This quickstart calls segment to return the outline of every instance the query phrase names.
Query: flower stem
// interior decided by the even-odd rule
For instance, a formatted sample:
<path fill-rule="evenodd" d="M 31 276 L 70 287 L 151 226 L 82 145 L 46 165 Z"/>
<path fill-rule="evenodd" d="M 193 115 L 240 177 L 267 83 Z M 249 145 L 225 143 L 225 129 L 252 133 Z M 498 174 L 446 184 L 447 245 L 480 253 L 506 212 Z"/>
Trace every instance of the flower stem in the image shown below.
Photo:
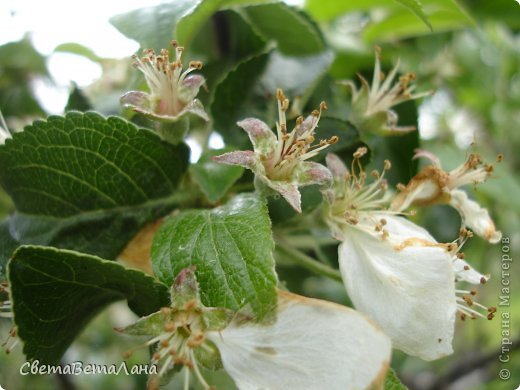
<path fill-rule="evenodd" d="M 311 257 L 300 251 L 291 247 L 282 241 L 279 238 L 276 242 L 276 250 L 282 255 L 306 268 L 314 273 L 322 275 L 337 281 L 342 282 L 342 278 L 340 272 L 337 270 L 324 264 L 319 262 Z"/>

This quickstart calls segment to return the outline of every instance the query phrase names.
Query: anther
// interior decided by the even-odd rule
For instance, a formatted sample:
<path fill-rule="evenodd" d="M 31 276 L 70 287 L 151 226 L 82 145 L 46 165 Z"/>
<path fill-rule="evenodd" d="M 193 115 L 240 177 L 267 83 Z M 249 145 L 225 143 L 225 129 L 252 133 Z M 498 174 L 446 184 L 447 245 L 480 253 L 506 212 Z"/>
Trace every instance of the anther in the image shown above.
<path fill-rule="evenodd" d="M 358 159 L 364 156 L 367 152 L 368 151 L 366 147 L 359 147 L 353 155 L 354 158 Z"/>
<path fill-rule="evenodd" d="M 192 61 L 189 63 L 189 67 L 194 69 L 199 70 L 201 69 L 203 65 L 201 61 Z"/>

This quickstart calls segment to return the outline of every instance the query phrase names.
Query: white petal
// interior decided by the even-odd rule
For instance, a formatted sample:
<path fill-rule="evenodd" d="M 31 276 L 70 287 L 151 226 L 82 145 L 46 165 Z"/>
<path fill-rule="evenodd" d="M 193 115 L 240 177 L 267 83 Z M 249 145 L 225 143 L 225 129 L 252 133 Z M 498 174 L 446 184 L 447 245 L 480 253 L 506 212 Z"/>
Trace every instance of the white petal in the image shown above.
<path fill-rule="evenodd" d="M 441 170 L 433 167 L 428 167 L 412 179 L 408 184 L 394 199 L 390 208 L 395 211 L 402 211 L 408 209 L 412 204 L 423 205 L 429 205 L 441 200 L 444 194 L 443 189 L 445 185 L 444 181 L 444 177 Z"/>
<path fill-rule="evenodd" d="M 349 308 L 328 302 L 307 298 L 284 292 L 279 292 L 279 310 L 276 323 L 266 326 L 249 323 L 241 325 L 233 323 L 221 332 L 207 333 L 208 338 L 216 344 L 221 354 L 224 367 L 241 390 L 285 390 L 289 389 L 308 390 L 324 389 L 333 390 L 363 389 L 381 386 L 390 361 L 391 345 L 390 340 L 361 314 Z"/>
<path fill-rule="evenodd" d="M 264 181 L 269 187 L 280 194 L 291 206 L 296 212 L 300 213 L 302 212 L 301 205 L 301 195 L 298 189 L 298 185 L 294 183 L 285 182 L 281 181 L 272 181 L 266 177 Z"/>
<path fill-rule="evenodd" d="M 189 103 L 184 109 L 178 116 L 183 115 L 181 114 L 185 111 L 198 116 L 204 120 L 209 121 L 210 119 L 204 108 L 202 104 L 198 99 L 195 99 L 189 102 Z"/>
<path fill-rule="evenodd" d="M 454 271 L 456 275 L 457 280 L 462 280 L 474 284 L 480 284 L 489 280 L 489 276 L 484 275 L 480 273 L 473 268 L 465 261 L 456 257 L 453 261 L 453 265 Z"/>
<path fill-rule="evenodd" d="M 335 180 L 343 180 L 345 176 L 348 172 L 348 170 L 344 162 L 337 155 L 332 153 L 328 153 L 326 157 L 326 162 L 327 166 L 331 172 Z"/>
<path fill-rule="evenodd" d="M 237 125 L 246 131 L 254 148 L 255 152 L 265 155 L 271 154 L 276 145 L 277 141 L 276 137 L 273 132 L 267 124 L 260 120 L 255 118 L 247 118 L 238 122 L 237 121 Z"/>
<path fill-rule="evenodd" d="M 470 228 L 478 235 L 493 243 L 497 243 L 502 237 L 501 232 L 496 230 L 495 226 L 489 215 L 488 211 L 480 206 L 477 202 L 470 200 L 465 192 L 461 190 L 452 190 L 451 195 L 450 204 L 460 212 L 463 222 L 463 224 Z"/>
<path fill-rule="evenodd" d="M 433 360 L 452 353 L 452 342 L 456 309 L 454 278 L 451 256 L 442 248 L 435 246 L 433 238 L 423 229 L 400 217 L 389 217 L 386 226 L 389 232 L 389 239 L 384 241 L 354 227 L 345 230 L 343 241 L 339 248 L 339 259 L 340 269 L 350 297 L 356 308 L 372 319 L 391 337 L 394 347 L 425 360 Z M 396 247 L 394 239 L 408 237 Z"/>
<path fill-rule="evenodd" d="M 293 174 L 293 177 L 296 176 L 296 180 L 299 186 L 303 186 L 315 184 L 324 184 L 332 182 L 332 176 L 330 170 L 321 164 L 315 162 L 303 161 L 298 165 Z"/>

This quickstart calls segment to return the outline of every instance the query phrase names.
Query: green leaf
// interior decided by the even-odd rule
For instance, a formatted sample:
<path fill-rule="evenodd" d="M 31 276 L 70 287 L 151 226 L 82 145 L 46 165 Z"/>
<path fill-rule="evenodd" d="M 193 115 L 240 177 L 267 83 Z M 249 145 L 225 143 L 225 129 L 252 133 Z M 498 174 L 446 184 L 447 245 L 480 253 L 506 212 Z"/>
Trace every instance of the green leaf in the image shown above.
<path fill-rule="evenodd" d="M 110 19 L 110 23 L 120 31 L 125 36 L 138 42 L 142 48 L 152 48 L 156 50 L 166 47 L 174 37 L 175 27 L 180 18 L 197 4 L 200 0 L 195 2 L 192 0 L 177 0 L 170 2 L 155 6 L 137 9 L 126 13 L 114 16 Z"/>
<path fill-rule="evenodd" d="M 318 155 L 317 159 L 322 160 L 324 159 L 327 153 L 340 153 L 346 150 L 350 151 L 351 150 L 355 151 L 354 147 L 359 143 L 360 139 L 358 131 L 350 122 L 336 118 L 327 116 L 323 116 L 320 120 L 316 133 L 316 139 L 329 139 L 333 136 L 337 136 L 339 138 L 338 142 L 330 146 Z"/>
<path fill-rule="evenodd" d="M 182 17 L 177 24 L 176 29 L 176 39 L 184 45 L 189 46 L 192 41 L 204 23 L 210 18 L 213 13 L 215 13 L 226 0 L 213 0 L 209 1 L 201 1 Z"/>
<path fill-rule="evenodd" d="M 189 46 L 195 37 L 200 31 L 205 23 L 209 20 L 212 15 L 218 11 L 224 8 L 234 7 L 238 9 L 240 7 L 252 4 L 265 3 L 272 1 L 273 0 L 203 0 L 198 2 L 179 19 L 176 28 L 176 39 L 184 45 Z"/>
<path fill-rule="evenodd" d="M 431 31 L 433 31 L 433 27 L 429 21 L 427 16 L 424 11 L 422 5 L 419 0 L 395 0 L 413 13 L 427 25 Z"/>
<path fill-rule="evenodd" d="M 312 55 L 296 57 L 292 57 L 286 56 L 275 50 L 272 53 L 264 73 L 259 82 L 259 88 L 263 91 L 267 91 L 274 96 L 277 88 L 283 89 L 286 95 L 290 97 L 300 97 L 300 107 L 306 106 L 307 94 L 313 91 L 317 83 L 320 81 L 332 62 L 333 58 L 332 52 L 328 51 Z"/>
<path fill-rule="evenodd" d="M 201 300 L 207 306 L 228 308 L 234 311 L 248 304 L 260 320 L 268 314 L 276 303 L 276 292 L 277 278 L 275 273 L 272 252 L 274 244 L 272 239 L 270 222 L 264 201 L 251 194 L 241 194 L 225 205 L 211 210 L 190 210 L 169 218 L 156 234 L 152 247 L 152 262 L 155 275 L 166 284 L 171 284 L 177 274 L 183 269 L 192 265 L 196 265 L 196 274 L 200 287 Z"/>
<path fill-rule="evenodd" d="M 350 12 L 363 11 L 368 11 L 376 9 L 381 10 L 385 16 L 383 19 L 369 23 L 363 31 L 363 38 L 368 42 L 379 41 L 389 41 L 431 33 L 432 29 L 437 32 L 463 28 L 474 23 L 470 15 L 454 0 L 420 0 L 423 10 L 419 7 L 418 0 L 396 0 L 392 1 L 386 0 L 351 0 L 347 1 L 327 0 L 306 0 L 305 9 L 316 19 L 320 21 L 330 21 Z M 403 11 L 403 6 L 407 7 L 414 14 Z M 428 24 L 424 18 L 428 18 Z M 425 23 L 429 27 L 425 29 Z"/>
<path fill-rule="evenodd" d="M 391 186 L 401 183 L 408 183 L 411 178 L 417 173 L 418 161 L 413 159 L 416 150 L 420 145 L 419 131 L 412 131 L 403 135 L 387 136 L 378 136 L 372 137 L 362 134 L 362 137 L 366 136 L 372 153 L 371 169 L 381 170 L 384 164 L 384 160 L 387 159 L 392 163 L 392 168 L 384 175 Z M 393 108 L 399 117 L 398 125 L 407 126 L 418 126 L 418 118 L 417 107 L 414 101 L 407 101 Z"/>
<path fill-rule="evenodd" d="M 287 55 L 292 55 L 296 56 L 314 54 L 325 50 L 326 46 L 323 38 L 319 29 L 306 13 L 296 8 L 281 2 L 272 3 L 256 5 L 244 8 L 246 14 L 253 25 L 261 35 L 277 42 L 279 51 Z"/>
<path fill-rule="evenodd" d="M 45 76 L 49 75 L 46 65 L 46 58 L 39 53 L 32 45 L 31 41 L 26 37 L 21 40 L 16 42 L 10 42 L 4 45 L 0 46 L 0 70 L 3 72 L 15 70 L 22 70 L 28 74 Z"/>
<path fill-rule="evenodd" d="M 239 166 L 226 165 L 213 162 L 210 157 L 224 154 L 233 150 L 227 147 L 227 149 L 211 150 L 203 154 L 197 163 L 191 165 L 189 169 L 192 176 L 195 181 L 200 187 L 210 202 L 214 203 L 221 199 L 235 182 L 242 176 L 244 169 Z"/>
<path fill-rule="evenodd" d="M 9 265 L 9 277 L 15 322 L 18 328 L 18 334 L 24 343 L 24 352 L 28 359 L 38 359 L 41 363 L 56 364 L 69 346 L 91 319 L 108 305 L 119 300 L 126 299 L 130 308 L 139 316 L 147 315 L 169 304 L 168 288 L 151 277 L 139 271 L 126 268 L 116 263 L 76 252 L 45 247 L 31 246 L 22 246 L 15 252 Z"/>
<path fill-rule="evenodd" d="M 214 121 L 215 128 L 220 132 L 228 144 L 240 146 L 247 142 L 247 137 L 244 131 L 243 131 L 236 126 L 236 122 L 242 118 L 242 108 L 245 102 L 251 95 L 255 86 L 261 75 L 269 59 L 269 54 L 263 53 L 259 55 L 251 57 L 240 63 L 216 86 L 212 102 L 210 108 Z"/>
<path fill-rule="evenodd" d="M 33 90 L 33 78 L 38 77 L 48 78 L 49 74 L 46 65 L 46 58 L 36 51 L 27 37 L 17 42 L 11 42 L 4 45 L 0 46 L 0 107 L 5 118 L 14 117 L 19 118 L 32 115 L 44 115 L 44 111 L 35 97 Z"/>
<path fill-rule="evenodd" d="M 54 52 L 59 52 L 72 54 L 81 56 L 86 58 L 94 62 L 99 63 L 103 63 L 103 58 L 99 57 L 94 51 L 87 47 L 83 45 L 77 43 L 71 42 L 67 42 L 69 43 L 64 43 L 59 45 L 55 47 Z"/>
<path fill-rule="evenodd" d="M 404 385 L 402 383 L 397 376 L 394 370 L 390 368 L 387 373 L 384 384 L 384 390 L 408 390 L 408 388 Z"/>
<path fill-rule="evenodd" d="M 65 107 L 65 111 L 75 111 L 73 110 L 82 111 L 87 111 L 92 109 L 92 106 L 89 100 L 85 95 L 82 90 L 78 87 L 76 83 L 73 82 L 73 86 L 72 90 L 69 95 L 67 103 Z"/>
<path fill-rule="evenodd" d="M 19 243 L 11 235 L 9 228 L 9 224 L 8 220 L 5 220 L 0 223 L 0 282 L 5 280 L 7 272 L 7 263 L 13 252 L 17 247 Z"/>
<path fill-rule="evenodd" d="M 14 201 L 17 212 L 9 221 L 9 232 L 13 239 L 23 244 L 51 245 L 70 249 L 83 250 L 108 258 L 114 258 L 144 223 L 164 215 L 178 200 L 175 191 L 180 180 L 188 165 L 189 151 L 186 145 L 173 146 L 163 141 L 154 133 L 145 129 L 139 129 L 129 122 L 117 117 L 104 118 L 98 114 L 70 112 L 64 117 L 53 116 L 44 121 L 37 121 L 0 147 L 0 183 Z"/>
<path fill-rule="evenodd" d="M 363 32 L 363 37 L 366 42 L 389 42 L 406 38 L 419 36 L 432 33 L 430 29 L 425 28 L 424 23 L 417 18 L 416 16 L 398 9 L 394 9 L 389 12 L 387 17 L 382 21 L 368 26 Z M 469 15 L 452 0 L 423 0 L 424 9 L 432 26 L 434 32 L 439 33 L 439 32 L 456 30 L 475 25 L 475 23 Z"/>

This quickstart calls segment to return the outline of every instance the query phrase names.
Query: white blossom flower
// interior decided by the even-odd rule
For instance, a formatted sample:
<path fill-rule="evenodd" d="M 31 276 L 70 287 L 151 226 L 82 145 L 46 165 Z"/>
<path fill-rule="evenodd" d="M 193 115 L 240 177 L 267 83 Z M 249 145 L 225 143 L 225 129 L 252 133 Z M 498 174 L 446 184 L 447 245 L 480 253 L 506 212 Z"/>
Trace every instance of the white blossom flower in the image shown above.
<path fill-rule="evenodd" d="M 5 282 L 0 283 L 0 318 L 4 318 L 13 319 L 12 304 L 10 298 L 10 289 L 6 281 Z M 14 325 L 9 332 L 6 340 L 1 345 L 7 355 L 18 345 L 20 340 L 17 336 L 17 329 Z"/>
<path fill-rule="evenodd" d="M 392 209 L 399 211 L 405 210 L 413 204 L 424 206 L 436 204 L 448 204 L 455 208 L 461 216 L 463 225 L 468 227 L 491 243 L 497 243 L 501 237 L 501 232 L 496 230 L 495 225 L 486 209 L 482 208 L 478 203 L 468 198 L 467 194 L 457 188 L 469 184 L 475 185 L 485 181 L 493 173 L 493 166 L 483 163 L 479 155 L 471 153 L 465 162 L 450 172 L 443 171 L 438 158 L 429 152 L 419 150 L 414 157 L 427 157 L 433 164 L 426 167 L 420 172 L 405 186 L 399 186 L 400 193 L 392 203 Z"/>
<path fill-rule="evenodd" d="M 260 389 L 279 390 L 294 389 L 307 390 L 322 389 L 335 390 L 377 388 L 382 385 L 390 359 L 391 345 L 389 338 L 359 313 L 351 309 L 333 303 L 303 297 L 286 292 L 280 292 L 278 299 L 278 311 L 276 321 L 268 326 L 251 323 L 241 323 L 236 320 L 220 332 L 210 332 L 206 335 L 219 349 L 224 367 L 234 380 L 239 389 Z"/>
<path fill-rule="evenodd" d="M 0 109 L 0 145 L 6 144 L 5 143 L 6 139 L 12 138 L 11 132 L 9 130 L 6 123 L 2 113 Z"/>
<path fill-rule="evenodd" d="M 159 365 L 158 374 L 150 377 L 149 388 L 156 388 L 165 374 L 175 367 L 182 368 L 185 376 L 185 388 L 189 387 L 189 375 L 192 371 L 205 389 L 212 388 L 202 376 L 199 365 L 214 369 L 221 364 L 241 390 L 248 389 L 284 390 L 289 389 L 313 390 L 319 388 L 348 390 L 381 387 L 389 364 L 391 349 L 391 343 L 388 337 L 358 312 L 336 304 L 302 297 L 280 291 L 276 319 L 267 323 L 256 323 L 247 315 L 239 313 L 233 314 L 226 310 L 202 307 L 198 298 L 182 299 L 191 294 L 196 283 L 192 268 L 181 272 L 177 279 L 172 306 L 139 321 L 122 331 L 136 335 L 148 334 L 154 336 L 146 345 L 158 344 L 151 363 Z"/>
<path fill-rule="evenodd" d="M 482 277 L 473 270 L 465 269 L 466 263 L 461 267 L 461 259 L 453 257 L 454 244 L 440 244 L 424 229 L 384 207 L 391 201 L 385 194 L 386 186 L 383 173 L 391 166 L 387 161 L 382 174 L 371 172 L 375 180 L 370 184 L 366 183 L 366 174 L 363 170 L 359 160 L 367 150 L 361 147 L 355 154 L 350 173 L 338 157 L 329 153 L 327 163 L 334 177 L 334 186 L 325 193 L 329 202 L 327 220 L 335 237 L 341 241 L 338 252 L 340 270 L 348 293 L 355 307 L 374 321 L 390 336 L 393 346 L 410 355 L 417 356 L 425 360 L 433 360 L 452 353 L 452 342 L 456 312 L 469 313 L 462 311 L 454 281 L 456 277 L 473 281 Z"/>
<path fill-rule="evenodd" d="M 398 134 L 416 130 L 414 126 L 397 127 L 398 119 L 398 115 L 390 108 L 405 101 L 417 99 L 431 94 L 431 91 L 413 94 L 416 85 L 409 85 L 416 77 L 415 73 L 407 73 L 399 78 L 397 83 L 392 84 L 399 68 L 399 60 L 387 77 L 381 70 L 380 59 L 381 48 L 376 48 L 375 57 L 375 65 L 372 83 L 370 86 L 366 79 L 359 75 L 361 82 L 361 88 L 358 89 L 353 81 L 345 81 L 341 83 L 351 88 L 352 98 L 352 109 L 350 119 L 358 129 L 363 132 L 371 132 L 387 134 Z"/>
<path fill-rule="evenodd" d="M 9 300 L 10 294 L 10 289 L 7 283 L 3 282 L 4 283 L 0 283 L 0 317 L 11 318 L 12 318 L 12 307 L 10 299 Z"/>
<path fill-rule="evenodd" d="M 0 126 L 0 145 L 6 144 L 5 143 L 6 139 L 11 138 L 10 134 L 5 130 L 4 130 L 2 126 Z"/>
<path fill-rule="evenodd" d="M 176 122 L 186 114 L 190 113 L 198 116 L 207 121 L 209 118 L 200 101 L 195 98 L 201 86 L 205 83 L 205 79 L 200 75 L 189 75 L 192 71 L 201 69 L 202 65 L 201 61 L 191 61 L 187 69 L 183 70 L 181 59 L 184 48 L 178 45 L 176 41 L 171 41 L 175 51 L 175 60 L 170 63 L 170 55 L 168 49 L 162 49 L 159 55 L 156 55 L 153 49 L 143 50 L 143 57 L 133 56 L 134 61 L 133 65 L 143 73 L 148 86 L 150 90 L 150 94 L 139 91 L 129 91 L 121 97 L 121 102 L 135 111 L 157 121 L 167 123 Z"/>
<path fill-rule="evenodd" d="M 237 123 L 247 132 L 255 151 L 236 151 L 213 157 L 213 161 L 234 165 L 239 165 L 252 170 L 255 174 L 255 179 L 269 188 L 283 196 L 297 212 L 301 212 L 301 197 L 298 187 L 314 184 L 322 184 L 331 181 L 330 173 L 323 165 L 313 162 L 305 161 L 315 156 L 322 150 L 339 140 L 334 136 L 327 140 L 321 140 L 318 144 L 314 144 L 315 138 L 315 130 L 318 124 L 322 110 L 326 109 L 325 103 L 321 102 L 319 110 L 315 110 L 305 119 L 301 117 L 297 118 L 295 127 L 289 134 L 287 127 L 285 114 L 289 106 L 289 101 L 279 88 L 277 96 L 279 120 L 276 124 L 277 137 L 271 130 L 267 124 L 255 118 L 248 118 Z"/>

